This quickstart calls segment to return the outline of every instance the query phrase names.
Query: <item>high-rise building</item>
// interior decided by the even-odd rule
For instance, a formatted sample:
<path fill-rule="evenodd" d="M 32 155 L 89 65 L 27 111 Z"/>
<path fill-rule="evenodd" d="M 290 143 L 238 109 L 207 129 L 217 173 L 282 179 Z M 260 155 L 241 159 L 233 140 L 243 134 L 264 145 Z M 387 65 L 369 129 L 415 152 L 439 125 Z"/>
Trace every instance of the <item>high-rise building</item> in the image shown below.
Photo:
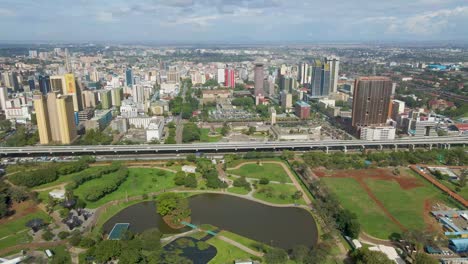
<path fill-rule="evenodd" d="M 285 91 L 282 91 L 281 94 L 281 106 L 286 109 L 288 109 L 292 108 L 292 94 Z"/>
<path fill-rule="evenodd" d="M 99 90 L 99 97 L 102 109 L 110 109 L 112 106 L 112 102 L 111 91 L 109 90 Z"/>
<path fill-rule="evenodd" d="M 73 101 L 74 111 L 77 112 L 81 111 L 83 109 L 82 102 L 81 89 L 80 85 L 78 85 L 76 80 L 74 74 L 69 73 L 64 75 L 66 87 L 63 92 L 64 95 L 68 95 L 72 96 Z"/>
<path fill-rule="evenodd" d="M 53 142 L 63 144 L 70 144 L 77 137 L 73 105 L 73 100 L 71 96 L 67 96 L 59 95 L 57 92 L 47 93 L 47 97 L 41 94 L 34 95 L 34 108 L 35 108 L 38 126 L 40 142 L 42 144 L 49 144 Z"/>
<path fill-rule="evenodd" d="M 220 69 L 217 70 L 217 79 L 218 83 L 223 84 L 225 83 L 225 69 L 220 68 Z"/>
<path fill-rule="evenodd" d="M 86 90 L 82 92 L 82 97 L 83 107 L 86 108 L 95 108 L 98 103 L 98 98 L 95 91 L 93 90 Z"/>
<path fill-rule="evenodd" d="M 353 127 L 374 126 L 380 126 L 385 125 L 389 115 L 392 89 L 392 81 L 386 77 L 361 77 L 355 80 L 354 96 L 353 100 L 352 117 L 352 123 Z"/>
<path fill-rule="evenodd" d="M 42 94 L 45 95 L 51 91 L 51 89 L 50 76 L 47 76 L 39 75 L 38 81 L 39 83 L 39 88 Z"/>
<path fill-rule="evenodd" d="M 297 101 L 295 104 L 295 115 L 301 119 L 308 119 L 310 115 L 310 105 L 302 101 Z"/>
<path fill-rule="evenodd" d="M 330 68 L 330 88 L 329 93 L 336 93 L 337 91 L 338 82 L 339 78 L 339 58 L 335 57 L 330 57 L 332 58 L 326 58 L 326 61 Z"/>
<path fill-rule="evenodd" d="M 41 94 L 37 94 L 33 96 L 34 109 L 35 109 L 37 124 L 40 143 L 41 144 L 45 145 L 50 143 L 52 139 L 51 136 L 51 132 L 49 118 L 48 114 L 47 101 L 45 96 Z"/>
<path fill-rule="evenodd" d="M 133 83 L 133 75 L 132 70 L 131 68 L 127 68 L 126 71 L 126 86 L 128 87 L 132 87 Z"/>
<path fill-rule="evenodd" d="M 69 95 L 62 95 L 57 98 L 57 112 L 60 131 L 60 144 L 70 144 L 77 136 L 77 131 L 75 123 L 74 106 L 73 101 L 73 97 Z"/>
<path fill-rule="evenodd" d="M 299 69 L 298 76 L 297 80 L 302 84 L 310 83 L 310 79 L 311 75 L 309 64 L 304 62 L 299 65 Z"/>
<path fill-rule="evenodd" d="M 35 80 L 33 76 L 30 76 L 28 80 L 28 84 L 29 88 L 30 91 L 34 91 L 35 89 Z"/>
<path fill-rule="evenodd" d="M 263 63 L 255 63 L 254 74 L 254 95 L 257 96 L 261 96 L 265 95 L 264 90 L 264 65 Z"/>
<path fill-rule="evenodd" d="M 224 75 L 225 85 L 227 87 L 234 88 L 235 86 L 235 74 L 234 69 L 228 68 L 227 67 L 224 71 Z"/>
<path fill-rule="evenodd" d="M 113 88 L 112 91 L 111 95 L 112 99 L 112 105 L 119 107 L 120 107 L 122 103 L 121 104 L 123 97 L 123 88 L 121 87 L 117 87 L 119 88 Z"/>
<path fill-rule="evenodd" d="M 0 110 L 6 111 L 6 101 L 8 98 L 8 92 L 6 87 L 0 87 Z"/>
<path fill-rule="evenodd" d="M 312 69 L 312 73 L 310 93 L 311 97 L 324 97 L 329 95 L 331 90 L 331 83 L 330 64 L 322 62 L 322 61 L 318 59 L 313 62 Z"/>
<path fill-rule="evenodd" d="M 60 93 L 64 93 L 66 90 L 67 85 L 66 82 L 65 77 L 60 75 L 56 75 L 54 76 L 50 76 L 51 91 L 57 92 Z"/>
<path fill-rule="evenodd" d="M 16 72 L 12 72 L 10 77 L 11 83 L 12 81 L 12 86 L 15 92 L 16 91 L 20 91 L 20 85 L 21 81 L 19 79 L 21 76 Z"/>

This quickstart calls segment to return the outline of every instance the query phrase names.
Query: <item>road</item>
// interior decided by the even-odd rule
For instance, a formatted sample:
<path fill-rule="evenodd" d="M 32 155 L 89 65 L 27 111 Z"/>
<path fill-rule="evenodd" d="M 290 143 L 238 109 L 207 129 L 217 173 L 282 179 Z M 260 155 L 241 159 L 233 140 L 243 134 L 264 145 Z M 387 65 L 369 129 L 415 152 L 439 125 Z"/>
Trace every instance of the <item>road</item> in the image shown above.
<path fill-rule="evenodd" d="M 231 151 L 235 152 L 246 151 L 278 151 L 286 149 L 291 150 L 322 150 L 326 151 L 330 150 L 373 149 L 405 149 L 417 147 L 440 147 L 449 148 L 452 146 L 465 146 L 468 142 L 468 136 L 461 136 L 457 137 L 433 137 L 413 138 L 398 140 L 375 141 L 353 140 L 302 141 L 282 141 L 260 142 L 195 143 L 193 144 L 161 144 L 151 145 L 147 144 L 137 145 L 113 145 L 53 146 L 4 147 L 0 149 L 0 156 L 29 155 L 48 155 L 52 154 L 59 155 L 109 155 L 134 154 L 148 154 L 181 153 Z"/>

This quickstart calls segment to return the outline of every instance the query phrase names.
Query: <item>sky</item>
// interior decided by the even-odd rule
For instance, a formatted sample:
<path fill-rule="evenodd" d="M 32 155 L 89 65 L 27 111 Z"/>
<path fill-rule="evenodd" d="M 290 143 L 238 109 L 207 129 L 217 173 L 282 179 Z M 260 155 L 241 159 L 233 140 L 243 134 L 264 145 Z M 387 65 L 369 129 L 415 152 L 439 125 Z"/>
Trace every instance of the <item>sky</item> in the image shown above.
<path fill-rule="evenodd" d="M 275 42 L 279 43 L 302 42 L 361 42 L 426 41 L 468 41 L 468 0 L 281 0 L 80 0 L 0 0 L 0 41 L 95 42 L 93 41 L 136 43 L 146 42 L 163 43 L 207 43 L 211 42 L 228 43 L 258 43 Z"/>

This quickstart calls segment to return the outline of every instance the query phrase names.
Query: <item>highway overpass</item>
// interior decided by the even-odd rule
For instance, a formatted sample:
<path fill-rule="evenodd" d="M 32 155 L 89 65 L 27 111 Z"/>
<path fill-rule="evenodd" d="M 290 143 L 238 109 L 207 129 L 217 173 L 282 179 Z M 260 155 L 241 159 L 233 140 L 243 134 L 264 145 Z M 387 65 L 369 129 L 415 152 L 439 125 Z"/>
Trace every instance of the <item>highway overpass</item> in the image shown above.
<path fill-rule="evenodd" d="M 367 149 L 375 149 L 379 150 L 390 149 L 401 149 L 424 148 L 449 148 L 453 146 L 464 146 L 468 144 L 468 136 L 462 136 L 458 137 L 430 137 L 401 139 L 403 140 L 381 141 L 345 140 L 323 141 L 282 141 L 260 142 L 245 142 L 211 143 L 178 144 L 130 145 L 112 145 L 48 146 L 10 147 L 0 147 L 0 157 L 29 156 L 48 156 L 53 155 L 60 156 L 83 155 L 111 155 L 134 154 L 156 154 L 179 153 L 194 153 L 198 152 L 207 153 L 226 152 L 269 151 L 293 150 L 297 151 L 322 150 L 327 152 L 331 150 L 341 150 L 345 152 L 348 150 Z"/>

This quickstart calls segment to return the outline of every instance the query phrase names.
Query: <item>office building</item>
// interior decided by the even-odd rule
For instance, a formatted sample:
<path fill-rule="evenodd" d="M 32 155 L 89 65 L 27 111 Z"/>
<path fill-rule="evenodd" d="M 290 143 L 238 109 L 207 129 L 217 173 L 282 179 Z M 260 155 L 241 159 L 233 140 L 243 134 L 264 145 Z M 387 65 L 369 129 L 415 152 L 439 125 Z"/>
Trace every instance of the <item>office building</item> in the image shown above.
<path fill-rule="evenodd" d="M 65 89 L 66 91 L 67 84 L 66 86 L 66 81 L 64 76 L 57 75 L 55 76 L 50 76 L 51 91 L 60 93 L 64 93 Z"/>
<path fill-rule="evenodd" d="M 72 96 L 74 111 L 77 112 L 81 111 L 83 108 L 82 102 L 81 89 L 80 85 L 77 84 L 76 81 L 74 74 L 69 73 L 71 74 L 65 74 L 64 76 L 65 80 L 66 88 L 63 92 L 64 95 L 68 95 Z"/>
<path fill-rule="evenodd" d="M 8 98 L 8 92 L 6 87 L 0 87 L 0 109 L 1 111 L 5 111 L 6 109 L 6 101 Z"/>
<path fill-rule="evenodd" d="M 112 106 L 112 102 L 111 91 L 109 90 L 100 90 L 98 91 L 99 97 L 99 99 L 101 106 L 102 109 L 110 109 Z"/>
<path fill-rule="evenodd" d="M 155 140 L 160 141 L 162 138 L 164 130 L 164 118 L 153 118 L 149 124 L 146 129 L 146 142 L 150 142 Z"/>
<path fill-rule="evenodd" d="M 78 113 L 78 121 L 80 122 L 84 122 L 91 119 L 93 116 L 94 118 L 94 109 L 92 108 L 85 108 L 85 109 L 79 112 Z"/>
<path fill-rule="evenodd" d="M 388 126 L 378 126 L 376 127 L 362 127 L 360 130 L 360 139 L 372 141 L 385 140 L 395 140 L 396 130 L 394 127 Z"/>
<path fill-rule="evenodd" d="M 225 82 L 224 86 L 232 88 L 236 87 L 235 86 L 235 74 L 234 69 L 227 68 L 224 70 L 225 72 L 224 78 Z"/>
<path fill-rule="evenodd" d="M 285 91 L 282 91 L 281 94 L 281 106 L 286 109 L 288 109 L 292 108 L 292 94 Z"/>
<path fill-rule="evenodd" d="M 312 69 L 312 73 L 310 93 L 311 97 L 325 97 L 329 95 L 331 91 L 331 79 L 330 64 L 317 59 L 313 62 Z"/>
<path fill-rule="evenodd" d="M 335 57 L 330 57 L 332 58 L 326 58 L 326 62 L 329 66 L 330 72 L 330 87 L 329 94 L 334 93 L 338 92 L 337 91 L 339 76 L 339 59 Z"/>
<path fill-rule="evenodd" d="M 126 71 L 126 86 L 128 87 L 132 87 L 133 83 L 133 75 L 132 70 L 131 68 L 127 68 Z"/>
<path fill-rule="evenodd" d="M 96 110 L 93 117 L 90 119 L 85 121 L 84 124 L 86 130 L 92 130 L 101 131 L 105 129 L 110 123 L 112 120 L 112 114 L 111 110 Z"/>
<path fill-rule="evenodd" d="M 60 144 L 70 144 L 77 136 L 77 131 L 75 123 L 75 119 L 73 105 L 73 100 L 72 96 L 59 95 L 58 93 L 49 93 L 46 98 L 43 94 L 36 94 L 33 99 L 38 126 L 38 130 L 41 144 L 59 143 Z"/>
<path fill-rule="evenodd" d="M 74 106 L 73 101 L 73 97 L 68 95 L 62 95 L 57 97 L 57 108 L 58 120 L 60 132 L 60 144 L 70 144 L 77 136 L 77 131 L 75 123 Z"/>
<path fill-rule="evenodd" d="M 259 96 L 263 96 L 265 95 L 264 90 L 264 64 L 262 63 L 255 63 L 254 74 L 254 94 L 256 97 Z"/>
<path fill-rule="evenodd" d="M 119 107 L 121 106 L 121 104 L 123 97 L 123 88 L 121 87 L 117 88 L 113 88 L 112 91 L 111 95 L 112 99 L 112 105 Z"/>
<path fill-rule="evenodd" d="M 301 119 L 308 119 L 310 116 L 310 105 L 302 101 L 297 101 L 295 105 L 295 115 Z"/>
<path fill-rule="evenodd" d="M 48 116 L 47 101 L 45 96 L 41 94 L 36 94 L 38 95 L 34 95 L 33 100 L 34 107 L 36 115 L 37 124 L 40 143 L 41 144 L 45 145 L 50 143 L 52 139 L 51 136 L 50 128 L 50 124 Z"/>
<path fill-rule="evenodd" d="M 395 121 L 399 120 L 398 119 L 398 116 L 404 112 L 405 108 L 405 103 L 404 101 L 396 100 L 392 100 L 391 110 L 390 114 L 392 119 Z"/>
<path fill-rule="evenodd" d="M 35 81 L 33 76 L 31 76 L 30 78 L 29 76 L 28 83 L 29 91 L 34 91 L 36 89 L 35 86 Z"/>
<path fill-rule="evenodd" d="M 386 124 L 389 114 L 391 98 L 392 83 L 390 79 L 386 77 L 361 77 L 355 80 L 355 86 L 352 111 L 352 127 L 381 126 Z"/>
<path fill-rule="evenodd" d="M 50 76 L 47 76 L 39 75 L 38 81 L 40 90 L 43 95 L 47 95 L 47 93 L 51 92 L 51 89 Z"/>
<path fill-rule="evenodd" d="M 95 91 L 93 90 L 86 90 L 82 92 L 82 96 L 83 108 L 95 108 L 98 103 L 98 97 Z"/>
<path fill-rule="evenodd" d="M 219 68 L 221 69 L 217 69 L 217 82 L 220 84 L 225 84 L 225 69 Z"/>
<path fill-rule="evenodd" d="M 297 80 L 302 84 L 310 83 L 311 75 L 309 64 L 304 62 L 299 65 L 299 69 L 298 76 Z"/>

